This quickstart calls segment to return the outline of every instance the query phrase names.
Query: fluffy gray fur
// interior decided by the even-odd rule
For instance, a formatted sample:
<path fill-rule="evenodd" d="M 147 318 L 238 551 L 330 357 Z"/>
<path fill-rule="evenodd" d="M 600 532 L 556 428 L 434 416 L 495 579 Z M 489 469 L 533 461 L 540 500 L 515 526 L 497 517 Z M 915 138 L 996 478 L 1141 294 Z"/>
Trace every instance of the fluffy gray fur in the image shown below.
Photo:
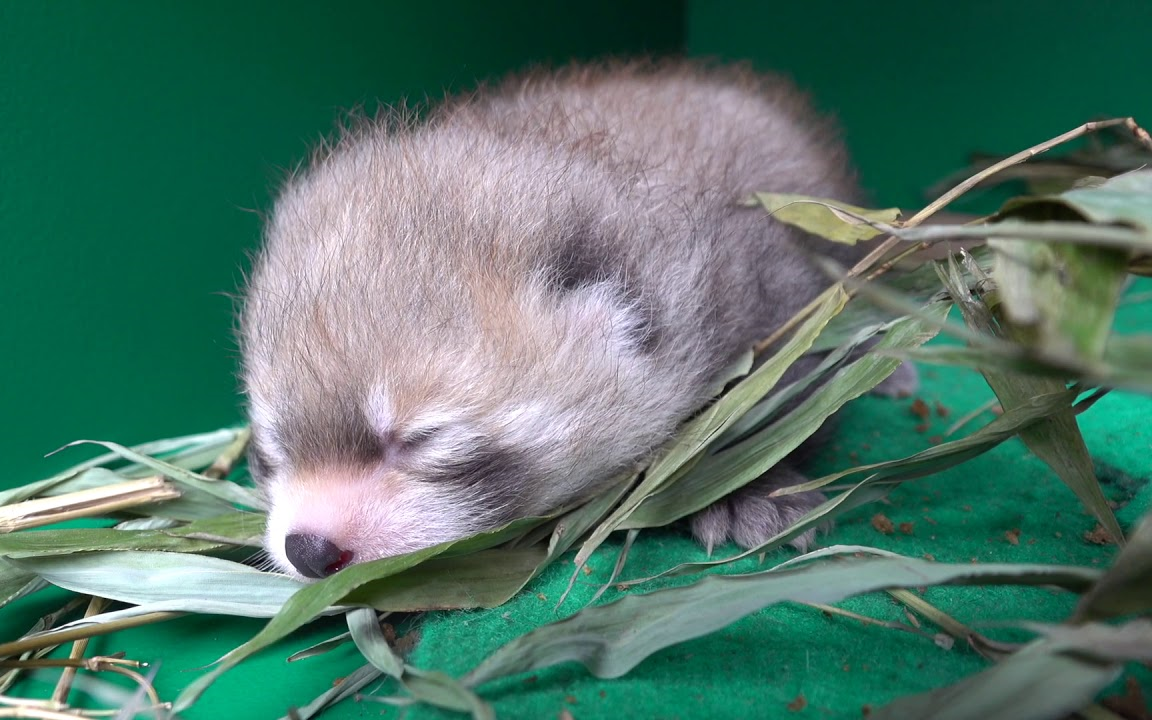
<path fill-rule="evenodd" d="M 739 202 L 755 190 L 778 191 L 854 200 L 858 192 L 836 130 L 785 80 L 744 70 L 676 63 L 585 66 L 515 77 L 496 87 L 441 104 L 425 121 L 371 121 L 322 151 L 307 170 L 289 179 L 276 204 L 246 294 L 241 323 L 244 382 L 250 406 L 256 474 L 271 503 L 267 547 L 279 568 L 295 573 L 283 543 L 290 533 L 324 538 L 357 562 L 403 552 L 501 524 L 516 516 L 543 514 L 596 492 L 622 471 L 642 465 L 703 402 L 716 372 L 799 310 L 828 283 L 792 245 L 818 242 Z M 696 516 L 693 531 L 709 547 L 730 539 L 748 547 L 761 542 L 822 499 L 816 492 L 770 501 L 767 490 L 804 479 L 786 462 L 761 481 Z"/>

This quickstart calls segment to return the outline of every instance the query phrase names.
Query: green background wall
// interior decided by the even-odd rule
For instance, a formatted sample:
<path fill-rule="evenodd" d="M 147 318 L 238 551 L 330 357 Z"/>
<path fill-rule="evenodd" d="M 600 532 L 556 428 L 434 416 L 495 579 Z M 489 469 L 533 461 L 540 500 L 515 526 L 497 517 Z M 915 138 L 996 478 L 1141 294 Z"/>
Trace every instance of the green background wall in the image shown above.
<path fill-rule="evenodd" d="M 229 292 L 236 289 L 245 255 L 259 240 L 259 217 L 281 172 L 304 156 L 308 144 L 331 128 L 339 109 L 373 101 L 431 94 L 535 61 L 613 53 L 675 51 L 740 58 L 787 71 L 813 90 L 821 105 L 841 116 L 866 184 L 880 203 L 916 205 L 919 189 L 959 166 L 968 150 L 1014 151 L 1098 115 L 1133 114 L 1152 123 L 1152 98 L 1146 90 L 1152 63 L 1152 4 L 1142 0 L 1103 2 L 838 2 L 601 0 L 576 2 L 272 2 L 23 2 L 0 0 L 0 388 L 2 485 L 22 483 L 79 459 L 79 451 L 43 460 L 44 452 L 80 437 L 133 442 L 209 429 L 238 420 Z"/>
<path fill-rule="evenodd" d="M 265 0 L 238 2 L 33 1 L 4 0 L 0 2 L 0 362 L 1 485 L 21 484 L 83 458 L 80 450 L 43 460 L 44 453 L 79 437 L 133 442 L 200 431 L 240 421 L 235 387 L 231 300 L 221 294 L 236 289 L 245 255 L 258 242 L 260 221 L 250 209 L 265 209 L 276 182 L 334 122 L 340 109 L 407 96 L 420 97 L 535 61 L 610 53 L 674 51 L 683 44 L 679 4 L 652 0 L 547 3 L 525 0 L 480 3 Z"/>
<path fill-rule="evenodd" d="M 918 191 L 960 167 L 972 149 L 1010 154 L 1101 116 L 1133 115 L 1146 126 L 1152 125 L 1152 41 L 1152 3 L 1145 0 L 960 0 L 888 0 L 881 2 L 810 0 L 789 3 L 766 0 L 693 1 L 687 4 L 686 45 L 690 53 L 751 60 L 763 68 L 783 68 L 814 93 L 822 106 L 838 114 L 865 182 L 879 202 L 907 207 L 924 203 Z"/>

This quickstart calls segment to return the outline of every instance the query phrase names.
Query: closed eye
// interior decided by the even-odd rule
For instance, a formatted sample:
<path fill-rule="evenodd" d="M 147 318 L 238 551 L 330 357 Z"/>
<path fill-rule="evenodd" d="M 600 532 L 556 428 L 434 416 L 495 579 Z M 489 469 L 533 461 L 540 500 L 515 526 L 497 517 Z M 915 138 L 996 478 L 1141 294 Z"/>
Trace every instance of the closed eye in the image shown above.
<path fill-rule="evenodd" d="M 440 433 L 442 428 L 435 426 L 419 428 L 408 431 L 402 434 L 399 439 L 406 449 L 415 449 L 427 443 Z"/>
<path fill-rule="evenodd" d="M 274 468 L 273 464 L 266 454 L 260 448 L 256 442 L 250 441 L 246 453 L 247 466 L 249 475 L 254 483 L 259 483 L 267 479 Z"/>

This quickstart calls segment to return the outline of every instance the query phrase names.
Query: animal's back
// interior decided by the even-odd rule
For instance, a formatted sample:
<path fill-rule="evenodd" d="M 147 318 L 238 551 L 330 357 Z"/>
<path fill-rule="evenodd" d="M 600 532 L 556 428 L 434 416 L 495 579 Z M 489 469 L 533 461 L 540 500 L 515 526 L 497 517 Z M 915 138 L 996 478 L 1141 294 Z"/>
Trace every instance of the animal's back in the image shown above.
<path fill-rule="evenodd" d="M 617 192 L 611 221 L 627 239 L 616 246 L 636 274 L 676 320 L 678 344 L 691 344 L 692 337 L 707 336 L 710 354 L 718 343 L 734 353 L 743 350 L 751 339 L 765 336 L 802 307 L 825 281 L 797 251 L 797 245 L 844 259 L 858 254 L 773 222 L 761 209 L 743 205 L 754 191 L 781 192 L 857 201 L 855 178 L 835 126 L 813 111 L 807 98 L 788 81 L 741 67 L 675 63 L 579 66 L 556 73 L 535 73 L 505 82 L 494 95 L 481 95 L 444 111 L 443 121 L 473 128 L 479 123 L 513 142 L 563 149 L 594 167 Z"/>

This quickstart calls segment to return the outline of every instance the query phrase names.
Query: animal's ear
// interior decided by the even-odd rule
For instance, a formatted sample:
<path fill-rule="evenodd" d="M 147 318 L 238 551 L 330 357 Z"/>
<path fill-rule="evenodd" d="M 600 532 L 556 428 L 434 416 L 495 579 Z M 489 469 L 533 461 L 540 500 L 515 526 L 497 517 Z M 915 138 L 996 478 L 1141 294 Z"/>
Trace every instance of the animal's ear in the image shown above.
<path fill-rule="evenodd" d="M 654 347 L 656 339 L 652 308 L 645 302 L 643 294 L 632 278 L 626 254 L 622 252 L 619 239 L 592 220 L 592 213 L 573 213 L 571 222 L 559 233 L 559 240 L 544 265 L 542 273 L 549 290 L 559 301 L 575 332 L 589 338 L 600 337 L 614 346 L 649 352 Z"/>
<path fill-rule="evenodd" d="M 641 353 L 650 353 L 659 340 L 650 310 L 638 295 L 630 294 L 618 282 L 606 281 L 581 287 L 567 294 L 563 299 L 562 306 L 572 331 L 578 338 L 599 339 L 616 347 L 624 348 Z"/>

